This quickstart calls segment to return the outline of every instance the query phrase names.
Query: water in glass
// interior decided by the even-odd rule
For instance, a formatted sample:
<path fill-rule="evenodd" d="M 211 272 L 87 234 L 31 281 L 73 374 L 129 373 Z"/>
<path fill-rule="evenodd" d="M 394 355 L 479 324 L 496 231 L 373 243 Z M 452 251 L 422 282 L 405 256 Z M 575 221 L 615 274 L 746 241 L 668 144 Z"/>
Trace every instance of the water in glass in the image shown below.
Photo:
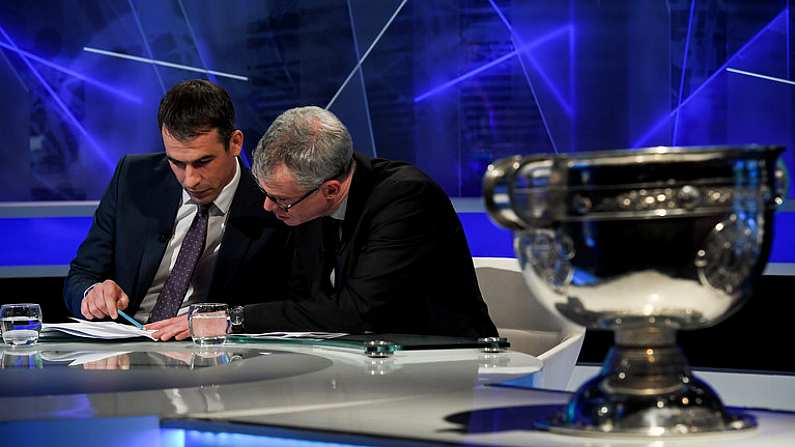
<path fill-rule="evenodd" d="M 31 345 L 37 343 L 42 324 L 42 319 L 40 307 L 36 304 L 11 304 L 0 307 L 0 327 L 4 343 L 14 346 L 23 345 Z"/>
<path fill-rule="evenodd" d="M 203 345 L 219 345 L 225 342 L 227 332 L 230 326 L 230 319 L 227 305 L 218 303 L 199 303 L 191 306 L 189 312 L 189 324 L 190 334 L 195 344 Z"/>

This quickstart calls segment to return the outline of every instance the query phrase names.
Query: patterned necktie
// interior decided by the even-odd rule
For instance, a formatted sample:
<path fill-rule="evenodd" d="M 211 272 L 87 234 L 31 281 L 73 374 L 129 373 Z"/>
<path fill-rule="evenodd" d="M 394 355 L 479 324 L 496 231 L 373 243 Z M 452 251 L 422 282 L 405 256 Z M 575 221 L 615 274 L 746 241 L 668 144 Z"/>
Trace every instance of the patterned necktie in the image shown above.
<path fill-rule="evenodd" d="M 181 245 L 177 259 L 159 295 L 150 315 L 148 322 L 151 323 L 176 316 L 190 284 L 191 278 L 205 245 L 210 204 L 206 205 L 199 205 L 197 213 Z"/>

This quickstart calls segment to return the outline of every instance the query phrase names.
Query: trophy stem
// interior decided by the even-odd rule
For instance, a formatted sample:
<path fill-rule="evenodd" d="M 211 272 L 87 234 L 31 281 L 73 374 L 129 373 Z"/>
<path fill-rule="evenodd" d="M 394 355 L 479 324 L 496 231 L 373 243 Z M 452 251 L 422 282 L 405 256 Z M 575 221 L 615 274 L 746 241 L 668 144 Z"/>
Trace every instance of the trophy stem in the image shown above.
<path fill-rule="evenodd" d="M 583 435 L 627 435 L 657 437 L 701 433 L 735 431 L 753 428 L 757 425 L 752 416 L 732 414 L 726 410 L 717 394 L 705 383 L 693 375 L 684 354 L 675 344 L 675 330 L 666 328 L 651 327 L 627 330 L 619 329 L 616 334 L 616 345 L 609 352 L 598 375 L 581 386 L 569 402 L 564 412 L 551 421 L 544 423 L 541 427 L 560 433 Z"/>
<path fill-rule="evenodd" d="M 648 326 L 639 328 L 624 328 L 615 331 L 615 345 L 627 347 L 672 347 L 676 345 L 676 331 L 670 328 L 655 326 Z"/>

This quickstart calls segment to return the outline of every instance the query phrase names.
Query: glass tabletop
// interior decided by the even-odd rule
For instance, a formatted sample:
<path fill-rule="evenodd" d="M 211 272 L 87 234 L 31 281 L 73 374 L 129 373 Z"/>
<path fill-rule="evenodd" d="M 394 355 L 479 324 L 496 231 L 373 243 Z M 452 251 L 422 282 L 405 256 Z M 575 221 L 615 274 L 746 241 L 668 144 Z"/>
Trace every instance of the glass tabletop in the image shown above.
<path fill-rule="evenodd" d="M 173 349 L 153 343 L 133 343 L 135 344 L 101 345 L 84 344 L 75 349 L 66 348 L 62 345 L 39 344 L 25 349 L 3 348 L 0 352 L 0 397 L 135 391 L 172 388 L 179 388 L 270 380 L 313 372 L 329 367 L 332 362 L 319 356 L 303 353 L 269 349 L 227 346 L 211 349 L 198 348 L 188 344 L 175 345 Z"/>

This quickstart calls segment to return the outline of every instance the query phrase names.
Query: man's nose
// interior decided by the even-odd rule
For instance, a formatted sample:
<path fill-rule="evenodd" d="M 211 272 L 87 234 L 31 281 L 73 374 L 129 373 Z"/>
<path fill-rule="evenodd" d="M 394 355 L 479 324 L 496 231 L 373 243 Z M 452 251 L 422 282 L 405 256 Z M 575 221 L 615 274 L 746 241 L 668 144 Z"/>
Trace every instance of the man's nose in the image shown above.
<path fill-rule="evenodd" d="M 189 189 L 198 185 L 201 181 L 201 177 L 198 170 L 188 165 L 185 169 L 184 186 Z"/>

